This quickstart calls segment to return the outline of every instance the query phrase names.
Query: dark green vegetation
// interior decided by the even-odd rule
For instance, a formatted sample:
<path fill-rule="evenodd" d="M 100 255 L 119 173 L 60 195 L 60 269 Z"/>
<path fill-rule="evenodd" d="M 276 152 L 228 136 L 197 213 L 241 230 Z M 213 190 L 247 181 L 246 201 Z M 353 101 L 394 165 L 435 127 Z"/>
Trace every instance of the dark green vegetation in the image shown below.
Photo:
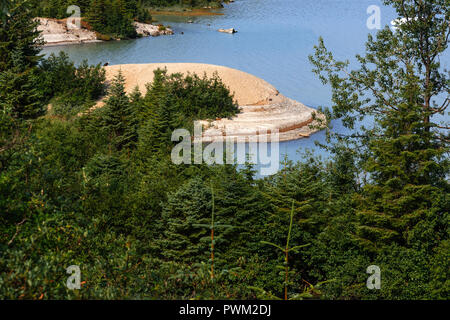
<path fill-rule="evenodd" d="M 132 24 L 133 20 L 146 23 L 153 21 L 149 11 L 149 7 L 170 7 L 176 5 L 184 8 L 209 6 L 216 7 L 221 5 L 221 1 L 215 0 L 43 0 L 28 0 L 32 5 L 33 11 L 35 16 L 61 19 L 71 16 L 72 12 L 68 12 L 68 7 L 72 5 L 80 6 L 81 15 L 92 29 L 98 32 L 101 39 L 106 39 L 110 36 L 121 38 L 133 38 L 137 37 L 136 31 Z"/>
<path fill-rule="evenodd" d="M 140 22 L 150 23 L 152 19 L 148 10 L 144 8 L 141 1 L 133 0 L 49 0 L 45 1 L 35 0 L 29 0 L 32 4 L 33 11 L 35 16 L 54 18 L 62 19 L 71 16 L 73 12 L 68 11 L 69 6 L 74 5 L 79 6 L 81 15 L 91 28 L 103 35 L 113 36 L 119 38 L 134 38 L 138 36 L 132 23 L 136 20 Z"/>
<path fill-rule="evenodd" d="M 160 7 L 158 8 L 172 7 L 174 6 L 190 8 L 195 7 L 211 7 L 213 8 L 222 7 L 221 3 L 226 1 L 218 0 L 143 0 L 144 5 L 151 7 Z"/>
<path fill-rule="evenodd" d="M 73 66 L 64 55 L 42 60 L 33 44 L 32 14 L 18 1 L 1 17 L 0 40 L 0 258 L 0 297 L 13 299 L 98 298 L 112 299 L 143 298 L 175 299 L 179 298 L 228 299 L 243 298 L 286 298 L 365 299 L 446 299 L 449 295 L 449 195 L 448 125 L 437 122 L 435 115 L 447 113 L 450 78 L 440 69 L 439 58 L 448 47 L 448 0 L 418 1 L 387 1 L 397 9 L 400 17 L 419 17 L 406 23 L 394 34 L 388 29 L 380 31 L 375 38 L 369 37 L 366 55 L 359 58 L 360 68 L 347 72 L 348 63 L 335 61 L 321 41 L 311 59 L 316 71 L 333 89 L 333 111 L 327 111 L 328 119 L 341 118 L 350 129 L 360 117 L 374 116 L 374 126 L 349 137 L 329 135 L 332 158 L 325 161 L 307 154 L 301 162 L 295 164 L 287 161 L 276 175 L 257 181 L 251 164 L 239 171 L 232 165 L 174 165 L 170 159 L 172 129 L 189 126 L 196 117 L 230 116 L 236 112 L 236 107 L 220 80 L 177 75 L 169 76 L 159 69 L 146 93 L 124 94 L 122 75 L 118 75 L 108 88 L 109 95 L 103 108 L 78 117 L 103 91 L 104 74 L 98 66 Z M 80 265 L 83 289 L 71 291 L 66 288 L 66 267 Z M 382 273 L 381 290 L 367 290 L 368 265 L 379 265 Z M 52 102 L 53 108 L 46 113 L 47 102 Z"/>

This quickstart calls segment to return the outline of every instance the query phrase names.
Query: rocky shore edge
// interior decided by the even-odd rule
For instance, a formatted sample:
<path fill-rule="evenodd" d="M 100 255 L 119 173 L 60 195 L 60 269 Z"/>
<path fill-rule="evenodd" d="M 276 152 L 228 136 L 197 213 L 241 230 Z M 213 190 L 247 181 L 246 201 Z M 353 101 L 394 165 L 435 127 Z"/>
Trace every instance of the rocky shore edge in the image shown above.
<path fill-rule="evenodd" d="M 49 46 L 86 43 L 101 42 L 105 41 L 104 36 L 94 31 L 88 29 L 79 18 L 71 19 L 60 19 L 44 18 L 38 17 L 39 24 L 37 28 L 40 32 L 45 43 L 44 46 Z M 172 29 L 160 25 L 156 25 L 137 22 L 134 22 L 137 34 L 143 37 L 153 36 L 168 35 L 174 34 Z"/>

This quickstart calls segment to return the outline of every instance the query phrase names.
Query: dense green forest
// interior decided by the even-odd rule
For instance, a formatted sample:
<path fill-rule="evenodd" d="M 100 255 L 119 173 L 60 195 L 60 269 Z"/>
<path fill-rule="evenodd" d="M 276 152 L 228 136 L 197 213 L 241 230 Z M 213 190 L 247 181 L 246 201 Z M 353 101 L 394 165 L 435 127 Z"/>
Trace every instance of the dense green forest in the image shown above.
<path fill-rule="evenodd" d="M 176 6 L 189 8 L 192 7 L 220 7 L 222 1 L 218 0 L 29 0 L 32 2 L 33 10 L 40 16 L 44 16 L 56 18 L 63 18 L 69 16 L 66 11 L 70 5 L 76 5 L 80 7 L 82 16 L 85 16 L 87 12 L 89 12 L 92 7 L 103 5 L 108 7 L 115 6 L 123 6 L 127 8 L 134 17 L 138 17 L 138 10 L 158 7 L 160 8 Z"/>
<path fill-rule="evenodd" d="M 208 7 L 217 8 L 222 6 L 221 2 L 227 2 L 222 0 L 142 0 L 143 4 L 150 7 L 158 7 L 160 8 L 176 6 L 181 7 Z"/>
<path fill-rule="evenodd" d="M 34 16 L 63 19 L 77 12 L 68 9 L 71 5 L 75 5 L 79 7 L 81 16 L 87 24 L 84 25 L 98 32 L 100 38 L 106 39 L 105 35 L 121 38 L 136 38 L 137 34 L 133 25 L 133 21 L 137 21 L 146 23 L 150 23 L 152 20 L 149 10 L 143 7 L 141 1 L 131 0 L 81 0 L 77 1 L 69 0 L 63 0 L 43 1 L 31 0 Z"/>
<path fill-rule="evenodd" d="M 272 176 L 257 180 L 255 168 L 249 163 L 238 170 L 237 165 L 175 165 L 171 160 L 171 132 L 177 128 L 190 128 L 194 119 L 232 116 L 239 111 L 229 91 L 217 76 L 169 75 L 163 70 L 157 70 L 153 81 L 144 92 L 125 93 L 123 76 L 119 73 L 111 83 L 106 83 L 103 68 L 85 63 L 75 66 L 65 54 L 41 57 L 33 7 L 25 0 L 12 0 L 1 14 L 0 31 L 0 297 L 4 299 L 264 299 L 448 299 L 450 292 L 449 188 L 448 125 L 437 120 L 436 115 L 448 116 L 450 81 L 448 73 L 441 70 L 440 58 L 447 48 L 450 34 L 448 0 L 422 1 L 384 1 L 396 8 L 400 18 L 413 16 L 394 33 L 387 28 L 368 38 L 365 55 L 358 57 L 359 67 L 350 71 L 348 62 L 336 61 L 321 39 L 310 59 L 319 78 L 333 90 L 332 108 L 323 110 L 329 120 L 340 118 L 348 128 L 356 128 L 357 119 L 373 117 L 374 127 L 355 129 L 352 136 L 337 135 L 328 129 L 330 159 L 322 159 L 305 152 L 298 164 L 285 160 L 280 171 Z M 81 290 L 68 290 L 66 268 L 77 264 L 81 269 Z M 381 290 L 369 290 L 366 285 L 369 265 L 378 265 L 381 271 Z M 104 108 L 91 109 L 97 99 L 106 95 Z"/>
<path fill-rule="evenodd" d="M 217 7 L 221 6 L 221 1 L 213 0 L 43 0 L 29 0 L 34 14 L 36 16 L 62 19 L 71 16 L 73 11 L 67 9 L 72 5 L 79 6 L 81 15 L 91 28 L 103 35 L 112 36 L 120 38 L 134 38 L 138 36 L 131 22 L 135 21 L 150 23 L 152 20 L 149 9 L 155 7 L 162 8 L 176 6 L 182 8 L 201 7 L 205 6 L 212 7 Z"/>

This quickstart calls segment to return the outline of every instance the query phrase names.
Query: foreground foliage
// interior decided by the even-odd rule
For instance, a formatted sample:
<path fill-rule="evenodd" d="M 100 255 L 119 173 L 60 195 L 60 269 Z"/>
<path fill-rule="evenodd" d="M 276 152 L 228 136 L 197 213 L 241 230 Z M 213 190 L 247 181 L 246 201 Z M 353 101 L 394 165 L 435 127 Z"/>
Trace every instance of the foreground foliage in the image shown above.
<path fill-rule="evenodd" d="M 397 7 L 400 17 L 416 16 L 394 33 L 387 29 L 379 32 L 376 39 L 369 38 L 367 56 L 359 58 L 361 68 L 347 72 L 347 63 L 335 61 L 321 41 L 311 59 L 318 74 L 332 85 L 334 110 L 327 112 L 329 118 L 343 118 L 346 125 L 352 127 L 355 116 L 373 115 L 375 126 L 350 137 L 330 135 L 331 158 L 324 160 L 307 154 L 297 163 L 286 161 L 278 174 L 257 180 L 251 163 L 239 169 L 232 165 L 174 165 L 170 159 L 171 133 L 175 128 L 189 128 L 195 119 L 233 116 L 238 110 L 230 93 L 217 76 L 210 78 L 191 75 L 169 75 L 163 70 L 156 70 L 154 82 L 143 92 L 125 93 L 123 76 L 119 73 L 106 89 L 103 69 L 85 63 L 75 67 L 64 54 L 42 59 L 32 41 L 36 37 L 30 11 L 18 1 L 1 20 L 0 41 L 0 297 L 11 299 L 244 299 L 283 297 L 289 299 L 315 298 L 336 299 L 447 299 L 449 295 L 449 231 L 448 136 L 445 126 L 433 115 L 446 112 L 448 97 L 438 106 L 430 102 L 449 93 L 449 77 L 441 71 L 438 58 L 445 50 L 449 34 L 447 1 L 423 1 L 418 7 L 410 1 L 385 1 Z M 375 263 L 382 271 L 382 290 L 368 290 L 366 268 Z M 81 271 L 81 290 L 68 290 L 66 267 L 79 264 Z M 107 97 L 103 108 L 89 109 L 105 93 Z"/>

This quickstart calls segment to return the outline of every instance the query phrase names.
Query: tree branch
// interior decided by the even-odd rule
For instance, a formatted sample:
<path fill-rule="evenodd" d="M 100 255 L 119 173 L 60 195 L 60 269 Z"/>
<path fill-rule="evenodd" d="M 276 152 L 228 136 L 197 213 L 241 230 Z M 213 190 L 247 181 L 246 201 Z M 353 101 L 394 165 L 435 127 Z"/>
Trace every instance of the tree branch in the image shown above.
<path fill-rule="evenodd" d="M 8 243 L 8 246 L 10 246 L 18 234 L 19 232 L 19 226 L 26 222 L 27 220 L 27 218 L 24 218 L 23 220 L 16 225 L 16 231 L 12 238 L 11 239 Z"/>

